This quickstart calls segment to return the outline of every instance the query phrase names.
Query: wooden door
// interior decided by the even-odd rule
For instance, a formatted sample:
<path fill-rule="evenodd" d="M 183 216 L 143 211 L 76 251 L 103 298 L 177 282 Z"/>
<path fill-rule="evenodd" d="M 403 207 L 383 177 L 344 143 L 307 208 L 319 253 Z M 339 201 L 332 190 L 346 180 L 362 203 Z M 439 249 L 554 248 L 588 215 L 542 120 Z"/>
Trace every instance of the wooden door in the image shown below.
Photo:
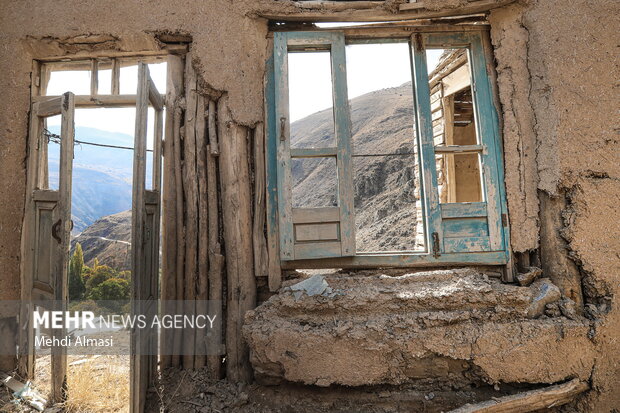
<path fill-rule="evenodd" d="M 34 374 L 35 350 L 33 318 L 34 307 L 33 301 L 47 310 L 66 310 L 67 303 L 68 279 L 67 275 L 70 249 L 72 173 L 74 142 L 74 95 L 68 92 L 61 96 L 40 101 L 34 104 L 31 111 L 31 126 L 29 140 L 29 150 L 26 209 L 22 240 L 22 307 L 20 311 L 20 372 L 24 377 L 33 378 Z M 48 136 L 44 132 L 47 117 L 61 115 L 60 148 L 58 187 L 50 190 L 48 167 Z M 51 356 L 51 389 L 50 402 L 61 402 L 66 397 L 66 348 L 54 345 Z M 54 329 L 53 333 L 56 338 L 63 338 L 66 334 L 65 329 Z"/>
<path fill-rule="evenodd" d="M 161 156 L 161 144 L 163 125 L 163 100 L 150 77 L 147 64 L 139 63 L 134 149 L 133 172 L 132 228 L 132 314 L 144 314 L 148 317 L 157 313 L 159 260 Z M 157 366 L 157 331 L 133 328 L 131 336 L 131 353 L 130 412 L 140 413 L 144 411 L 147 388 L 155 381 Z M 147 130 L 149 105 L 155 109 L 154 133 L 152 153 L 152 178 L 151 189 L 147 191 Z"/>

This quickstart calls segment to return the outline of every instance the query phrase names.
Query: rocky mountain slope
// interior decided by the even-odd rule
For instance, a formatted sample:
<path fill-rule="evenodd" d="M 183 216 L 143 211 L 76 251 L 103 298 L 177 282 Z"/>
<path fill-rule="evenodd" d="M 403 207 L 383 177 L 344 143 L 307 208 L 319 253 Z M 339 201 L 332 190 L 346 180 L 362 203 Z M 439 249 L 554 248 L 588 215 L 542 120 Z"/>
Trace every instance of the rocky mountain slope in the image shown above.
<path fill-rule="evenodd" d="M 103 217 L 99 219 L 87 228 L 78 236 L 72 240 L 72 248 L 78 241 L 81 245 L 83 250 L 85 264 L 91 267 L 96 257 L 100 264 L 109 266 L 119 271 L 131 269 L 131 211 L 125 211 L 119 213 Z"/>
<path fill-rule="evenodd" d="M 372 92 L 350 100 L 354 159 L 354 195 L 356 214 L 356 238 L 357 250 L 362 252 L 415 249 L 416 212 L 414 190 L 414 133 L 413 102 L 411 82 L 400 86 Z M 293 159 L 293 201 L 295 207 L 337 206 L 336 168 L 334 159 L 327 158 Z M 335 146 L 331 108 L 294 122 L 291 126 L 291 147 L 303 148 Z"/>

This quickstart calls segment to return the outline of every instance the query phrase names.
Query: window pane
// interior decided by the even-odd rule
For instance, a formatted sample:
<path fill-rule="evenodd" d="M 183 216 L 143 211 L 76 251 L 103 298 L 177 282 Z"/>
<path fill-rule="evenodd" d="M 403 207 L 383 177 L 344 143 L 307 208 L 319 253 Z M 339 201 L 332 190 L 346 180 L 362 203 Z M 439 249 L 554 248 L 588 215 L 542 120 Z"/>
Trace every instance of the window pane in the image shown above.
<path fill-rule="evenodd" d="M 419 182 L 414 115 L 412 79 L 409 42 L 383 43 L 346 45 L 347 83 L 352 129 L 354 178 L 354 196 L 356 231 L 356 249 L 357 253 L 418 251 L 424 249 L 424 230 L 419 189 Z"/>
<path fill-rule="evenodd" d="M 137 64 L 132 66 L 121 67 L 119 71 L 119 94 L 127 94 L 134 95 L 137 93 L 138 73 L 138 68 Z"/>
<path fill-rule="evenodd" d="M 419 201 L 419 193 L 415 184 L 417 180 L 416 172 L 417 164 L 414 156 L 388 155 L 386 156 L 358 156 L 353 158 L 354 166 L 354 197 L 356 229 L 356 248 L 357 252 L 415 251 L 424 249 L 424 242 L 421 205 Z"/>
<path fill-rule="evenodd" d="M 45 122 L 46 128 L 43 132 L 43 142 L 47 142 L 47 169 L 47 173 L 42 182 L 39 183 L 39 187 L 42 189 L 59 190 L 60 164 L 60 152 L 61 148 L 60 127 L 54 128 L 48 125 L 56 123 L 60 125 L 61 121 L 61 115 L 51 117 L 47 118 Z"/>
<path fill-rule="evenodd" d="M 433 49 L 426 52 L 428 68 L 434 144 L 437 152 L 447 146 L 465 146 L 478 144 L 475 111 L 471 85 L 471 75 L 467 49 L 457 48 L 455 49 Z M 437 153 L 436 164 L 440 199 L 441 203 L 466 202 L 478 202 L 484 200 L 481 179 L 480 155 L 474 152 L 453 154 Z"/>
<path fill-rule="evenodd" d="M 400 43 L 385 43 L 350 45 L 346 46 L 347 76 L 347 86 L 351 116 L 353 148 L 356 155 L 414 152 L 415 139 L 414 124 L 412 79 L 410 57 L 410 48 L 407 42 Z"/>
<path fill-rule="evenodd" d="M 289 84 L 289 113 L 291 125 L 291 148 L 320 148 L 336 146 L 334 127 L 331 66 L 331 58 L 329 50 L 319 52 L 288 52 Z"/>
<path fill-rule="evenodd" d="M 440 202 L 444 203 L 463 202 L 483 202 L 482 191 L 479 154 L 475 153 L 465 153 L 463 154 L 441 154 L 436 156 L 437 174 L 438 181 Z"/>
<path fill-rule="evenodd" d="M 101 70 L 101 68 L 98 72 L 98 95 L 107 95 L 111 94 L 111 83 L 112 69 L 107 69 Z"/>
<path fill-rule="evenodd" d="M 292 178 L 293 183 L 292 194 L 294 208 L 325 207 L 338 206 L 337 168 L 336 163 L 336 158 L 332 157 L 325 157 L 323 158 L 295 158 L 291 159 Z"/>
<path fill-rule="evenodd" d="M 45 95 L 50 96 L 62 95 L 66 92 L 72 92 L 76 95 L 90 95 L 90 70 L 72 70 L 70 71 L 51 71 L 49 75 L 49 79 L 45 93 Z"/>

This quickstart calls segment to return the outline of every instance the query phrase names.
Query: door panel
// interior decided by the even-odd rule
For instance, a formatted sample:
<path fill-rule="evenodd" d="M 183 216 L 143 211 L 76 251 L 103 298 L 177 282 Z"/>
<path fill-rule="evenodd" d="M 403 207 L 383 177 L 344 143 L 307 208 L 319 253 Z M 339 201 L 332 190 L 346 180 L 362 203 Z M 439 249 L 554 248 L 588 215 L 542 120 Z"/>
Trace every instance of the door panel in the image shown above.
<path fill-rule="evenodd" d="M 134 141 L 132 221 L 132 313 L 137 314 L 144 314 L 149 318 L 157 313 L 159 258 L 161 157 L 163 106 L 161 98 L 150 77 L 147 64 L 140 63 L 138 70 L 138 81 L 135 136 Z M 133 329 L 131 335 L 130 412 L 143 413 L 147 389 L 156 380 L 157 366 L 157 331 Z M 149 104 L 155 108 L 154 146 L 153 151 L 153 190 L 146 190 L 147 121 Z"/>
<path fill-rule="evenodd" d="M 30 152 L 28 168 L 28 194 L 24 224 L 22 267 L 23 276 L 22 305 L 20 312 L 20 372 L 32 379 L 34 372 L 34 328 L 33 323 L 34 301 L 48 310 L 67 310 L 67 276 L 70 246 L 72 174 L 74 143 L 74 95 L 68 92 L 61 96 L 42 101 L 33 105 L 31 115 Z M 48 190 L 47 161 L 47 137 L 42 133 L 46 117 L 61 114 L 59 186 L 57 190 Z M 51 356 L 51 402 L 60 402 L 66 398 L 66 347 L 53 346 Z M 61 339 L 66 335 L 65 329 L 53 329 L 54 337 Z"/>

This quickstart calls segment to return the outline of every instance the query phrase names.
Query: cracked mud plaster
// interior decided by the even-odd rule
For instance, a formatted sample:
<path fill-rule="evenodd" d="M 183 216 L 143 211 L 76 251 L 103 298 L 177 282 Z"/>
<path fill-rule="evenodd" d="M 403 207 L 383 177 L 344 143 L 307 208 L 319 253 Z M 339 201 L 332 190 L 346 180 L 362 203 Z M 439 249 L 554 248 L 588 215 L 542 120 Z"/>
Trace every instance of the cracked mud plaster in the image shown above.
<path fill-rule="evenodd" d="M 506 181 L 510 214 L 513 248 L 518 251 L 536 238 L 535 217 L 531 209 L 525 212 L 525 206 L 535 179 L 537 188 L 553 196 L 568 196 L 568 205 L 562 212 L 564 226 L 557 228 L 568 243 L 567 253 L 579 266 L 586 301 L 606 306 L 606 312 L 595 323 L 594 341 L 597 355 L 592 374 L 593 391 L 580 402 L 579 410 L 588 412 L 609 411 L 620 406 L 620 395 L 615 384 L 620 380 L 620 314 L 617 303 L 620 284 L 619 224 L 620 220 L 620 154 L 617 111 L 620 106 L 618 88 L 614 79 L 620 78 L 620 64 L 616 51 L 618 42 L 617 17 L 620 12 L 620 3 L 608 0 L 564 2 L 532 0 L 491 12 L 492 35 L 498 67 L 500 96 L 504 119 L 504 141 L 506 149 Z M 535 155 L 535 169 L 522 169 L 521 148 L 526 149 L 529 157 Z M 525 225 L 528 230 L 523 230 L 517 225 Z M 527 194 L 520 193 L 522 186 Z"/>
<path fill-rule="evenodd" d="M 535 116 L 529 101 L 529 97 L 531 85 L 527 58 L 528 40 L 529 34 L 522 21 L 523 5 L 512 5 L 491 11 L 489 19 L 491 23 L 491 37 L 495 55 L 499 94 L 502 107 L 505 174 L 505 181 L 511 229 L 511 244 L 514 252 L 521 252 L 538 247 L 538 220 L 539 204 L 537 196 L 538 175 L 536 161 L 536 153 Z"/>

